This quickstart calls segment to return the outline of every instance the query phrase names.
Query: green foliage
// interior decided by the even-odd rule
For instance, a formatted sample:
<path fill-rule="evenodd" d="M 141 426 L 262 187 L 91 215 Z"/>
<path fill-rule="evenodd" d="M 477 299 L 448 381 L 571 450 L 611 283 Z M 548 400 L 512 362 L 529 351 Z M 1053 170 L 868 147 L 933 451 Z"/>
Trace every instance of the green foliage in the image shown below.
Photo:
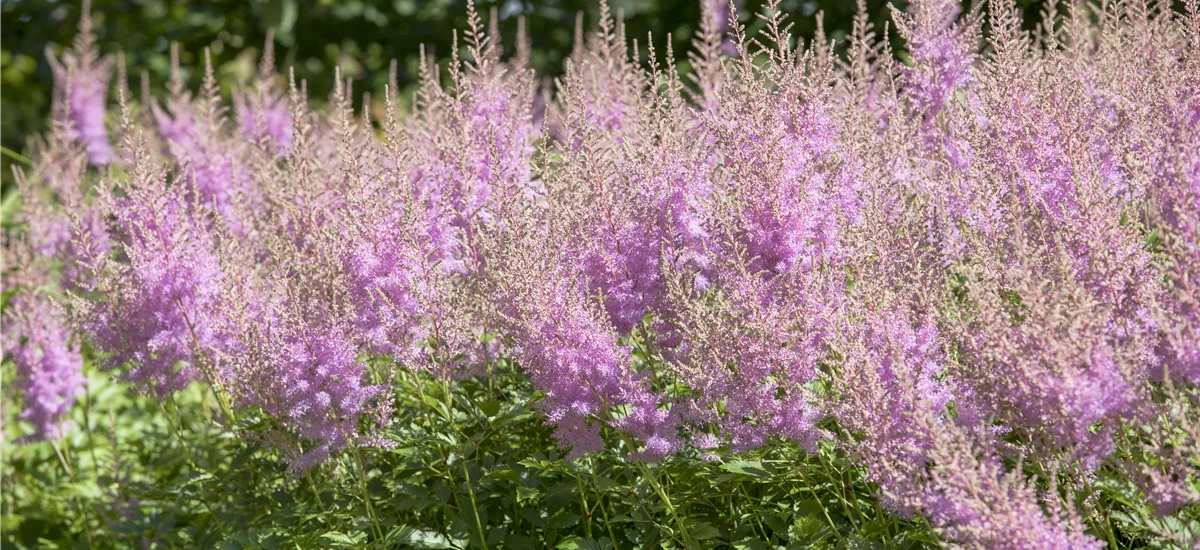
<path fill-rule="evenodd" d="M 88 366 L 89 389 L 73 412 L 75 425 L 64 442 L 9 446 L 3 466 L 3 544 L 15 548 L 122 548 L 139 546 L 229 548 L 359 548 L 366 547 L 568 549 L 671 547 L 760 549 L 765 548 L 921 548 L 937 544 L 927 526 L 890 517 L 877 506 L 861 475 L 830 445 L 814 456 L 782 443 L 734 459 L 706 461 L 697 456 L 679 456 L 654 466 L 626 461 L 623 440 L 611 439 L 608 453 L 567 461 L 530 403 L 538 397 L 512 364 L 501 360 L 490 377 L 475 377 L 444 385 L 424 375 L 394 371 L 397 417 L 387 437 L 395 446 L 349 450 L 306 475 L 292 474 L 277 451 L 262 442 L 267 426 L 261 415 L 244 415 L 232 433 L 219 426 L 214 396 L 198 384 L 166 401 L 138 393 Z M 21 435 L 10 402 L 5 422 L 9 442 Z M 374 370 L 382 376 L 392 365 L 377 361 Z"/>

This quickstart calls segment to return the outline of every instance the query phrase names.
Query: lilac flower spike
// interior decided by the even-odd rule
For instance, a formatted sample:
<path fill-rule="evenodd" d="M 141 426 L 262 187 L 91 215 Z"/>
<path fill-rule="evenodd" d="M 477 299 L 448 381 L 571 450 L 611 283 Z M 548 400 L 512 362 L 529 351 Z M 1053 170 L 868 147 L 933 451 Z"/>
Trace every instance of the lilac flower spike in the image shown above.
<path fill-rule="evenodd" d="M 96 46 L 89 8 L 91 3 L 85 0 L 81 6 L 82 13 L 76 38 L 72 49 L 64 51 L 61 62 L 48 49 L 47 56 L 53 71 L 55 82 L 55 94 L 64 100 L 56 100 L 55 119 L 71 125 L 70 136 L 86 145 L 90 163 L 95 166 L 105 165 L 112 161 L 112 149 L 105 126 L 106 104 L 113 63 L 111 56 L 101 57 Z"/>
<path fill-rule="evenodd" d="M 17 387 L 22 393 L 23 407 L 20 418 L 34 424 L 35 433 L 30 437 L 40 440 L 60 439 L 69 427 L 64 421 L 77 396 L 82 393 L 85 380 L 82 374 L 82 360 L 77 343 L 72 342 L 63 313 L 47 297 L 34 295 L 16 298 L 8 306 L 22 312 L 20 316 L 6 320 L 5 347 L 17 366 Z"/>
<path fill-rule="evenodd" d="M 6 274 L 3 289 L 5 293 L 15 291 L 6 306 L 0 338 L 5 355 L 11 357 L 16 366 L 17 376 L 15 384 L 21 395 L 22 405 L 21 418 L 34 426 L 34 433 L 28 437 L 32 440 L 60 440 L 69 428 L 67 417 L 76 397 L 82 392 L 86 381 L 82 373 L 82 361 L 78 340 L 72 337 L 65 311 L 47 292 L 34 286 L 46 274 L 37 272 L 46 264 L 33 255 L 27 243 L 6 241 L 4 253 L 7 261 L 14 261 L 21 266 L 17 272 Z"/>

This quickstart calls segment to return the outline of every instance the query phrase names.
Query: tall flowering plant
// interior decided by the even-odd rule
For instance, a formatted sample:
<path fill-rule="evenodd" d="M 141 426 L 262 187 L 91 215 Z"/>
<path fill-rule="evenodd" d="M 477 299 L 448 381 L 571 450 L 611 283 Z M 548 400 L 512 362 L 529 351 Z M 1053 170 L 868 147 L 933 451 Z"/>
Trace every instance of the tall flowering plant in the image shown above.
<path fill-rule="evenodd" d="M 254 409 L 268 418 L 268 437 L 299 473 L 348 448 L 390 446 L 396 368 L 440 381 L 486 374 L 499 354 L 515 360 L 539 392 L 535 406 L 571 458 L 623 447 L 638 461 L 654 462 L 684 453 L 716 460 L 785 438 L 810 454 L 834 447 L 863 469 L 888 511 L 925 517 L 950 542 L 972 547 L 1101 547 L 1081 521 L 1098 471 L 1127 476 L 1162 515 L 1188 507 L 1197 495 L 1193 412 L 1197 380 L 1200 164 L 1197 5 L 1179 13 L 1128 3 L 1049 5 L 1036 32 L 1027 31 L 1010 1 L 963 13 L 958 2 L 922 0 L 892 14 L 904 55 L 874 33 L 863 4 L 842 52 L 820 32 L 810 42 L 794 37 L 778 2 L 768 2 L 759 33 L 749 37 L 737 8 L 706 2 L 685 79 L 671 49 L 657 51 L 655 36 L 631 40 L 603 2 L 595 31 L 577 26 L 575 49 L 551 92 L 539 93 L 526 37 L 507 58 L 495 22 L 487 31 L 473 5 L 444 83 L 436 63 L 423 58 L 411 113 L 402 113 L 394 82 L 356 113 L 354 83 L 340 73 L 324 109 L 311 106 L 305 82 L 277 75 L 269 42 L 257 75 L 225 108 L 210 60 L 199 93 L 189 91 L 177 61 L 166 102 L 131 103 L 121 81 L 117 149 L 109 145 L 105 110 L 109 76 L 85 18 L 76 47 L 56 62 L 56 126 L 36 148 L 36 167 L 18 178 L 25 207 L 21 225 L 6 228 L 6 257 L 22 259 L 5 273 L 4 346 L 17 368 L 23 413 L 40 439 L 61 437 L 85 357 L 160 397 L 202 380 L 217 395 L 226 418 Z"/>

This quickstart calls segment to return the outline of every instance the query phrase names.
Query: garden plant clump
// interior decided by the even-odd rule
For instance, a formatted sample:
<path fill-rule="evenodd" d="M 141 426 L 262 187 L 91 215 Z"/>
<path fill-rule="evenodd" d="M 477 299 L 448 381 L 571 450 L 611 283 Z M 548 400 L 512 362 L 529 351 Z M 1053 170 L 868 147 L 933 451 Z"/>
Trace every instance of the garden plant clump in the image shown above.
<path fill-rule="evenodd" d="M 399 97 L 396 84 L 360 95 L 339 71 L 326 102 L 309 99 L 305 82 L 277 69 L 269 39 L 255 76 L 235 90 L 221 90 L 209 52 L 201 69 L 173 65 L 166 95 L 131 90 L 124 59 L 99 53 L 86 10 L 74 46 L 49 55 L 56 81 L 52 130 L 39 139 L 4 206 L 4 542 L 15 547 L 856 548 L 864 547 L 1073 548 L 1200 548 L 1200 3 L 1047 2 L 1036 29 L 1028 30 L 1011 0 L 964 9 L 954 0 L 916 0 L 879 30 L 862 14 L 844 41 L 796 39 L 777 1 L 758 14 L 707 1 L 691 51 L 680 57 L 657 36 L 631 37 L 604 2 L 594 26 L 576 25 L 576 47 L 553 84 L 533 72 L 526 37 L 507 45 L 473 8 L 446 61 L 421 56 L 421 85 L 412 97 Z"/>

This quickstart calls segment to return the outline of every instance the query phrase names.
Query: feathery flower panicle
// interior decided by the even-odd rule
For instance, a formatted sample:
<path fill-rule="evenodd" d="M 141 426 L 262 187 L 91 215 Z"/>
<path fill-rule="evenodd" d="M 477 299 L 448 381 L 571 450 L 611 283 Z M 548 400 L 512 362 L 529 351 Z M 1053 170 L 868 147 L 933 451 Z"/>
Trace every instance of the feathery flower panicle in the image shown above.
<path fill-rule="evenodd" d="M 369 385 L 367 366 L 358 356 L 364 351 L 404 354 L 394 333 L 413 328 L 402 323 L 421 321 L 401 317 L 413 297 L 404 268 L 414 252 L 406 238 L 421 231 L 404 210 L 395 211 L 402 193 L 392 188 L 400 175 L 382 156 L 389 148 L 375 144 L 370 119 L 355 120 L 349 99 L 350 83 L 339 79 L 327 118 L 310 117 L 303 89 L 292 82 L 290 101 L 294 140 L 280 162 L 258 160 L 263 169 L 290 183 L 285 187 L 263 185 L 263 193 L 271 207 L 257 213 L 258 234 L 225 234 L 218 252 L 223 271 L 220 287 L 221 300 L 232 307 L 222 319 L 224 331 L 235 341 L 221 350 L 222 376 L 239 406 L 260 408 L 272 421 L 274 429 L 267 438 L 285 454 L 293 472 L 315 467 L 334 453 L 354 445 L 387 445 L 380 437 L 362 430 L 366 423 L 382 428 L 391 415 L 385 385 Z"/>
<path fill-rule="evenodd" d="M 23 405 L 21 418 L 33 424 L 35 431 L 31 438 L 37 440 L 60 439 L 69 427 L 65 420 L 74 401 L 82 391 L 86 381 L 82 373 L 82 360 L 78 343 L 73 341 L 64 311 L 46 296 L 31 290 L 11 299 L 7 307 L 17 312 L 5 320 L 5 351 L 12 355 L 17 371 L 16 388 L 21 392 Z"/>
<path fill-rule="evenodd" d="M 634 370 L 630 347 L 622 344 L 594 301 L 589 300 L 577 274 L 572 273 L 572 261 L 559 244 L 530 235 L 523 237 L 523 245 L 496 262 L 498 306 L 503 328 L 512 340 L 512 352 L 525 368 L 533 381 L 547 396 L 536 404 L 554 428 L 561 446 L 571 448 L 571 456 L 579 456 L 604 450 L 600 427 L 606 423 L 640 439 L 646 448 L 639 455 L 646 459 L 657 459 L 676 451 L 679 443 L 667 412 L 658 407 L 661 397 L 649 391 L 647 380 Z"/>
<path fill-rule="evenodd" d="M 559 81 L 559 94 L 549 106 L 548 113 L 553 117 L 547 120 L 550 135 L 569 148 L 574 149 L 584 145 L 579 131 L 595 128 L 611 143 L 620 144 L 629 139 L 637 140 L 635 135 L 645 101 L 644 90 L 647 85 L 636 66 L 636 51 L 632 57 L 625 36 L 623 16 L 614 17 L 606 0 L 602 0 L 599 5 L 600 15 L 595 32 L 585 32 L 583 12 L 578 13 L 575 24 L 573 49 L 564 66 L 564 74 Z"/>
<path fill-rule="evenodd" d="M 393 101 L 388 97 L 388 142 L 381 147 L 379 163 L 387 167 L 378 173 L 355 170 L 348 179 L 348 203 L 345 221 L 347 242 L 339 253 L 354 310 L 354 333 L 374 352 L 388 354 L 408 368 L 428 371 L 440 376 L 458 373 L 479 357 L 477 338 L 465 324 L 473 321 L 462 307 L 469 278 L 462 268 L 463 262 L 455 256 L 464 232 L 453 224 L 453 219 L 421 199 L 419 183 L 410 177 L 413 161 L 406 134 L 397 118 Z"/>
<path fill-rule="evenodd" d="M 1157 292 L 1155 275 L 1137 230 L 1121 222 L 1131 213 L 1125 203 L 1130 195 L 1113 192 L 1124 176 L 1115 166 L 1114 141 L 1093 126 L 1094 107 L 1081 83 L 1052 70 L 1058 51 L 1037 54 L 1015 21 L 1011 6 L 996 5 L 992 11 L 993 53 L 971 83 L 972 105 L 944 113 L 961 121 L 943 126 L 947 136 L 968 143 L 972 159 L 961 169 L 943 161 L 933 188 L 967 208 L 948 210 L 949 223 L 958 227 L 962 245 L 945 251 L 962 267 L 965 302 L 947 318 L 954 339 L 962 345 L 963 359 L 954 366 L 958 376 L 982 395 L 998 396 L 981 403 L 987 414 L 1030 440 L 1028 449 L 1035 458 L 1050 460 L 1062 452 L 1088 470 L 1096 468 L 1111 451 L 1113 430 L 1134 418 L 1152 358 L 1148 344 L 1157 328 L 1150 311 Z"/>
<path fill-rule="evenodd" d="M 848 452 L 868 468 L 868 479 L 880 485 L 885 505 L 900 513 L 911 514 L 917 511 L 907 500 L 917 488 L 913 486 L 927 465 L 926 453 L 932 445 L 929 435 L 916 426 L 916 417 L 924 415 L 942 418 L 954 396 L 950 385 L 937 379 L 945 368 L 941 337 L 933 324 L 913 324 L 902 311 L 880 311 L 863 320 L 850 322 L 844 333 L 839 334 L 835 346 L 842 357 L 833 384 L 835 394 L 840 396 L 831 407 L 834 416 L 854 438 L 843 442 Z"/>
<path fill-rule="evenodd" d="M 700 118 L 701 135 L 711 136 L 713 159 L 710 195 L 699 197 L 707 237 L 702 244 L 707 263 L 672 293 L 671 316 L 679 319 L 681 362 L 675 368 L 698 395 L 698 404 L 709 410 L 724 409 L 718 424 L 736 452 L 758 447 L 771 435 L 784 436 L 811 450 L 828 435 L 815 426 L 825 416 L 808 387 L 817 377 L 817 365 L 828 353 L 826 340 L 844 296 L 844 230 L 858 223 L 862 185 L 857 168 L 843 142 L 843 130 L 829 97 L 830 66 L 802 47 L 794 48 L 778 5 L 768 4 L 764 35 L 773 46 L 751 52 L 739 25 L 733 30 L 740 54 L 717 89 L 713 112 Z M 753 61 L 761 56 L 769 60 L 761 65 Z"/>
<path fill-rule="evenodd" d="M 354 225 L 342 260 L 356 311 L 356 330 L 373 351 L 392 355 L 409 368 L 433 368 L 426 346 L 434 336 L 433 319 L 445 314 L 439 300 L 449 300 L 450 279 L 457 273 L 447 270 L 454 260 L 446 255 L 446 240 L 453 238 L 454 232 L 439 219 L 429 219 L 424 209 L 414 208 L 414 201 L 404 202 L 380 202 L 377 206 L 352 212 L 376 212 L 378 214 L 361 218 L 372 222 Z"/>
<path fill-rule="evenodd" d="M 948 540 L 972 547 L 1003 548 L 1102 548 L 1103 544 L 1084 533 L 1078 519 L 1060 513 L 1054 500 L 1043 510 L 1038 492 L 1018 469 L 1007 470 L 983 431 L 948 414 L 947 404 L 961 397 L 950 384 L 938 379 L 944 367 L 940 339 L 933 325 L 911 325 L 908 316 L 891 310 L 858 322 L 837 345 L 844 358 L 834 387 L 840 397 L 833 414 L 853 436 L 843 442 L 851 456 L 868 467 L 868 479 L 878 484 L 884 505 L 900 514 L 924 513 Z"/>
<path fill-rule="evenodd" d="M 1102 549 L 1106 544 L 1083 532 L 1085 528 L 1077 515 L 1051 500 L 1043 511 L 1039 492 L 1032 481 L 1026 478 L 1019 468 L 1008 470 L 991 446 L 966 432 L 926 416 L 916 416 L 916 425 L 931 435 L 932 443 L 925 456 L 931 465 L 920 479 L 918 493 L 907 499 L 913 507 L 921 509 L 947 540 L 957 542 L 966 547 L 1012 549 L 1041 548 L 1062 549 Z M 1056 491 L 1052 476 L 1050 495 Z"/>
<path fill-rule="evenodd" d="M 67 125 L 57 123 L 46 138 L 38 142 L 35 155 L 38 160 L 30 177 L 22 171 L 16 171 L 16 179 L 23 202 L 22 218 L 26 225 L 31 243 L 36 251 L 45 259 L 61 262 L 61 270 L 57 275 L 59 286 L 65 290 L 73 290 L 94 284 L 94 273 L 98 263 L 103 261 L 111 247 L 102 204 L 89 198 L 91 191 L 88 179 L 86 155 L 69 134 Z"/>
<path fill-rule="evenodd" d="M 905 90 L 918 116 L 922 117 L 924 123 L 932 126 L 937 115 L 953 99 L 954 95 L 971 84 L 979 31 L 974 22 L 974 14 L 960 20 L 961 3 L 950 0 L 932 0 L 911 3 L 908 13 L 902 13 L 891 7 L 897 29 L 907 42 L 907 50 L 913 61 L 912 66 L 904 69 L 903 75 Z"/>
<path fill-rule="evenodd" d="M 1085 469 L 1094 469 L 1111 450 L 1113 429 L 1132 418 L 1143 394 L 1150 358 L 1150 339 L 1156 328 L 1148 310 L 1154 295 L 1153 275 L 1135 234 L 1116 225 L 1119 213 L 1089 217 L 1074 227 L 1064 227 L 1046 220 L 1036 220 L 1023 208 L 1015 205 L 1004 215 L 1017 224 L 1005 224 L 1008 233 L 981 241 L 970 264 L 964 265 L 966 308 L 950 320 L 956 338 L 963 346 L 964 360 L 957 367 L 958 374 L 980 393 L 997 396 L 982 405 L 1010 428 L 1026 431 L 1034 451 L 1051 455 L 1061 449 L 1083 461 Z M 1087 255 L 1072 254 L 1072 245 L 1083 242 Z M 1070 232 L 1081 230 L 1091 233 L 1081 240 Z M 1092 246 L 1099 241 L 1108 243 L 1102 248 Z"/>
<path fill-rule="evenodd" d="M 113 230 L 119 251 L 128 262 L 107 262 L 94 289 L 104 294 L 102 299 L 78 303 L 79 324 L 99 351 L 106 355 L 101 362 L 104 369 L 117 369 L 129 363 L 132 367 L 124 376 L 159 395 L 182 389 L 197 376 L 197 368 L 210 369 L 213 354 L 227 346 L 230 337 L 222 331 L 219 285 L 222 277 L 214 235 L 210 232 L 212 211 L 194 201 L 196 196 L 183 181 L 168 182 L 168 175 L 150 154 L 140 129 L 131 126 L 126 112 L 126 142 L 131 165 L 128 180 L 118 183 L 121 195 L 111 188 L 103 190 L 101 198 L 114 215 Z"/>
<path fill-rule="evenodd" d="M 60 440 L 70 426 L 66 418 L 76 398 L 83 390 L 86 380 L 82 373 L 82 359 L 77 341 L 73 336 L 64 309 L 40 286 L 48 277 L 45 260 L 35 256 L 28 241 L 5 238 L 4 254 L 6 259 L 18 266 L 15 271 L 5 274 L 3 289 L 4 293 L 15 292 L 6 304 L 1 339 L 5 355 L 11 356 L 16 368 L 15 388 L 21 393 L 22 407 L 20 418 L 33 424 L 34 430 L 28 440 Z"/>
<path fill-rule="evenodd" d="M 443 92 L 433 68 L 421 57 L 422 86 L 415 96 L 415 113 L 406 123 L 396 116 L 393 97 L 388 97 L 387 143 L 376 153 L 383 168 L 377 179 L 352 177 L 348 222 L 352 239 L 341 260 L 350 282 L 359 333 L 375 351 L 391 354 L 407 366 L 444 376 L 467 373 L 496 355 L 498 342 L 486 345 L 479 340 L 488 322 L 490 306 L 479 285 L 489 259 L 480 234 L 506 230 L 507 221 L 499 214 L 509 202 L 527 199 L 535 185 L 531 180 L 534 131 L 530 109 L 534 85 L 521 52 L 511 63 L 502 62 L 500 40 L 494 28 L 485 35 L 472 3 L 469 8 L 468 50 L 472 56 L 464 70 L 456 56 L 451 67 L 454 92 Z"/>
<path fill-rule="evenodd" d="M 286 233 L 272 239 L 268 248 L 270 271 L 255 273 L 240 262 L 257 251 L 233 246 L 222 248 L 221 257 L 241 276 L 223 281 L 222 294 L 234 306 L 226 317 L 228 332 L 238 340 L 223 356 L 227 365 L 223 372 L 238 403 L 244 407 L 258 407 L 276 423 L 279 443 L 294 472 L 314 467 L 335 452 L 353 445 L 386 445 L 383 439 L 360 431 L 365 419 L 377 426 L 386 426 L 390 413 L 385 385 L 368 385 L 366 364 L 359 359 L 359 348 L 353 325 L 354 303 L 338 257 L 341 235 L 330 227 L 311 235 L 300 245 L 286 238 Z"/>
<path fill-rule="evenodd" d="M 253 82 L 251 89 L 235 95 L 235 109 L 237 122 L 240 132 L 248 139 L 278 154 L 283 154 L 293 146 L 293 126 L 292 113 L 286 96 L 278 85 L 279 78 L 275 68 L 273 31 L 268 31 L 259 65 L 259 70 Z"/>
<path fill-rule="evenodd" d="M 664 267 L 703 269 L 706 234 L 702 211 L 711 186 L 708 180 L 710 149 L 692 146 L 698 132 L 694 113 L 682 97 L 682 86 L 672 68 L 664 73 L 655 61 L 648 71 L 637 69 L 628 58 L 620 62 L 622 74 L 613 80 L 625 86 L 619 93 L 623 102 L 637 109 L 624 119 L 621 139 L 589 115 L 593 99 L 582 75 L 608 69 L 593 66 L 606 60 L 599 53 L 591 51 L 581 58 L 575 77 L 562 82 L 559 96 L 564 126 L 571 129 L 566 140 L 556 144 L 555 151 L 564 158 L 563 176 L 554 183 L 572 190 L 556 197 L 573 202 L 577 235 L 571 242 L 591 294 L 598 297 L 619 335 L 626 336 L 649 315 L 656 316 L 655 331 L 670 330 L 663 322 L 670 313 L 663 309 L 666 289 Z M 615 39 L 596 35 L 593 48 L 599 48 Z M 601 23 L 601 35 L 614 26 L 610 19 Z M 668 55 L 669 68 L 675 61 Z"/>
<path fill-rule="evenodd" d="M 100 56 L 95 42 L 90 11 L 90 1 L 82 2 L 79 30 L 72 48 L 63 52 L 61 62 L 48 48 L 46 54 L 52 68 L 55 82 L 54 120 L 68 125 L 70 137 L 86 145 L 89 162 L 95 166 L 101 166 L 113 161 L 111 144 L 108 138 L 105 123 L 107 94 L 113 66 L 113 59 L 109 56 Z"/>
<path fill-rule="evenodd" d="M 455 249 L 447 251 L 466 273 L 483 269 L 485 259 L 476 242 L 476 234 L 485 226 L 497 224 L 497 204 L 528 193 L 531 186 L 532 141 L 537 137 L 531 111 L 535 89 L 531 71 L 518 59 L 511 64 L 501 62 L 500 37 L 484 31 L 473 4 L 469 2 L 469 27 L 465 35 L 470 57 L 464 69 L 456 54 L 449 68 L 454 90 L 442 91 L 435 66 L 431 68 L 422 51 L 420 70 L 422 85 L 415 98 L 415 110 L 408 129 L 408 143 L 413 152 L 413 163 L 408 176 L 416 189 L 417 199 L 424 202 L 431 211 L 430 216 L 445 216 L 458 234 Z"/>
<path fill-rule="evenodd" d="M 233 373 L 235 392 L 241 405 L 258 407 L 285 430 L 299 438 L 296 447 L 282 447 L 294 471 L 305 470 L 318 464 L 335 452 L 351 445 L 385 445 L 383 439 L 361 434 L 359 427 L 363 420 L 368 418 L 386 427 L 388 412 L 376 402 L 385 392 L 385 387 L 366 385 L 366 365 L 357 359 L 357 349 L 347 332 L 348 326 L 327 319 L 324 323 L 298 316 L 288 302 L 264 306 L 265 315 L 257 318 L 254 327 L 242 327 L 245 350 L 232 356 L 229 372 Z"/>
<path fill-rule="evenodd" d="M 1177 85 L 1178 95 L 1164 97 L 1161 109 L 1168 121 L 1162 126 L 1166 130 L 1158 143 L 1150 145 L 1162 153 L 1159 162 L 1147 167 L 1155 171 L 1149 184 L 1157 246 L 1166 260 L 1165 272 L 1170 282 L 1160 301 L 1156 316 L 1163 335 L 1156 349 L 1164 364 L 1153 373 L 1156 378 L 1166 374 L 1184 384 L 1195 386 L 1200 385 L 1200 218 L 1197 214 L 1200 210 L 1200 75 L 1200 58 L 1193 58 L 1187 71 L 1181 72 L 1191 77 Z M 1192 15 L 1194 24 L 1200 24 L 1200 13 Z M 1193 37 L 1192 47 L 1194 52 L 1199 38 Z"/>
<path fill-rule="evenodd" d="M 169 154 L 176 164 L 174 172 L 182 181 L 188 193 L 196 193 L 197 197 L 189 199 L 214 207 L 232 229 L 239 233 L 247 231 L 247 217 L 253 215 L 259 198 L 244 159 L 245 143 L 225 134 L 226 108 L 222 105 L 210 57 L 206 51 L 206 66 L 202 99 L 194 102 L 184 86 L 178 62 L 177 45 L 172 45 L 171 93 L 166 111 L 154 103 L 151 108 L 161 136 L 165 140 Z"/>
<path fill-rule="evenodd" d="M 294 472 L 311 468 L 349 446 L 386 444 L 378 432 L 391 422 L 390 376 L 370 368 L 380 356 L 438 379 L 473 375 L 501 352 L 521 365 L 543 397 L 535 404 L 570 457 L 604 451 L 607 437 L 621 437 L 636 460 L 661 460 L 690 445 L 711 459 L 785 438 L 812 452 L 822 440 L 840 446 L 878 488 L 882 505 L 899 515 L 923 514 L 950 544 L 992 548 L 1099 548 L 1078 517 L 1075 494 L 1100 467 L 1134 481 L 1161 514 L 1177 513 L 1194 499 L 1195 387 L 1200 377 L 1200 57 L 1200 5 L 1183 16 L 1136 2 L 1050 6 L 1037 32 L 1026 32 L 1012 0 L 963 14 L 957 1 L 919 0 L 892 18 L 907 47 L 902 64 L 874 33 L 863 2 L 841 57 L 820 28 L 811 43 L 793 38 L 778 1 L 768 2 L 760 34 L 748 38 L 733 5 L 704 0 L 688 80 L 680 76 L 674 51 L 656 52 L 654 36 L 628 47 L 622 20 L 602 1 L 597 29 L 587 33 L 578 18 L 575 47 L 554 90 L 538 91 L 526 36 L 506 59 L 494 10 L 489 31 L 470 3 L 463 60 L 455 37 L 446 89 L 424 53 L 411 116 L 398 115 L 394 74 L 384 97 L 387 119 L 376 129 L 368 93 L 355 113 L 353 82 L 337 70 L 327 108 L 310 109 L 306 83 L 289 74 L 285 97 L 268 38 L 256 79 L 234 95 L 228 118 L 210 59 L 198 99 L 185 88 L 175 49 L 169 100 L 140 119 L 125 108 L 119 157 L 107 145 L 103 114 L 110 62 L 99 57 L 86 16 L 74 49 L 55 62 L 55 129 L 37 146 L 30 178 L 18 174 L 31 262 L 3 284 L 22 287 L 5 313 L 5 348 L 13 352 L 37 437 L 55 437 L 79 382 L 79 351 L 49 293 L 60 287 L 74 294 L 68 312 L 107 370 L 129 367 L 128 378 L 159 394 L 182 388 L 200 373 L 237 407 L 260 409 L 270 420 L 266 440 L 283 451 Z M 86 165 L 119 161 L 126 166 L 93 184 Z"/>

